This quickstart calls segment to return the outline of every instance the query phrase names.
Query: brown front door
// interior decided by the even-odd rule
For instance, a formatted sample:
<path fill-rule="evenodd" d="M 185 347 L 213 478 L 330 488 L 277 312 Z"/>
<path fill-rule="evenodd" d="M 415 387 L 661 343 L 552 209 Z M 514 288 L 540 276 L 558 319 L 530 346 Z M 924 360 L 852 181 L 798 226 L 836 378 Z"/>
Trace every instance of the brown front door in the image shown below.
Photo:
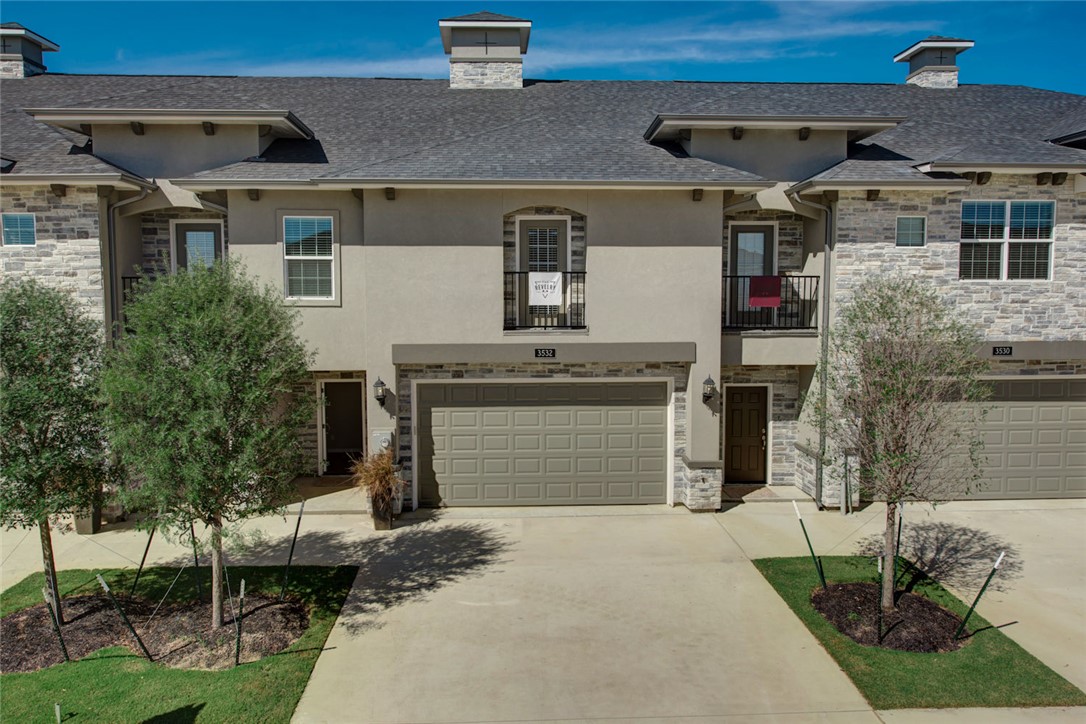
<path fill-rule="evenodd" d="M 767 387 L 727 387 L 725 411 L 725 483 L 766 483 L 767 406 Z"/>

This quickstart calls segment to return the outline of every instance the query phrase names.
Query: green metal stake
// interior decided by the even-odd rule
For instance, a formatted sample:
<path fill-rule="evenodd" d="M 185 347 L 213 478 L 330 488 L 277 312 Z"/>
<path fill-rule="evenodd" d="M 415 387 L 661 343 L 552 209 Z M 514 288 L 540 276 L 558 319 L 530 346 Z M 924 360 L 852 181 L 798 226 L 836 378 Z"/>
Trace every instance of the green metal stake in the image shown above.
<path fill-rule="evenodd" d="M 289 576 L 289 572 L 293 556 L 302 518 L 304 512 L 305 500 L 303 499 L 301 503 L 296 524 L 296 527 L 292 541 L 284 574 L 284 579 L 279 598 L 279 602 L 283 602 L 288 584 Z"/>
<path fill-rule="evenodd" d="M 156 528 L 152 528 L 138 569 L 129 594 L 130 597 L 134 595 L 146 561 L 150 546 L 154 536 Z"/>
<path fill-rule="evenodd" d="M 100 574 L 96 574 L 96 578 L 110 599 L 125 624 L 136 640 L 145 655 L 149 661 L 153 661 L 153 657 L 147 649 L 114 596 L 108 585 Z"/>
<path fill-rule="evenodd" d="M 793 506 L 802 529 L 815 567 L 817 572 L 823 589 L 826 590 L 827 586 L 822 567 L 820 562 L 815 554 L 796 501 L 793 500 Z"/>
<path fill-rule="evenodd" d="M 243 614 L 245 591 L 245 582 L 243 578 L 240 583 L 239 604 L 236 623 L 236 636 L 235 661 L 235 666 L 240 665 L 240 655 L 242 635 Z"/>
<path fill-rule="evenodd" d="M 194 529 L 194 524 L 190 521 L 190 532 L 192 544 L 194 560 L 194 572 L 197 591 L 197 596 L 198 600 L 203 600 L 202 588 L 200 580 L 198 554 L 197 551 L 197 544 Z"/>
<path fill-rule="evenodd" d="M 70 658 L 67 650 L 49 593 L 47 588 L 43 587 L 41 590 L 43 595 L 52 626 L 59 642 L 64 658 L 65 662 L 69 662 Z"/>
<path fill-rule="evenodd" d="M 1001 552 L 993 566 L 986 580 L 972 604 L 966 616 L 962 621 L 955 633 L 954 640 L 958 640 L 967 623 L 980 599 L 986 590 L 1004 558 L 1005 552 Z"/>

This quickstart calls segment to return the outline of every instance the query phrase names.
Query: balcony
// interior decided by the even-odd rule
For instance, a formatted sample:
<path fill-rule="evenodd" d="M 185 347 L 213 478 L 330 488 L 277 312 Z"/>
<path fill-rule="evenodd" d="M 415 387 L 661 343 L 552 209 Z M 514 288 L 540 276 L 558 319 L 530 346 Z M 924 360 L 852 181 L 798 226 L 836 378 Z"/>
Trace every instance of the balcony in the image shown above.
<path fill-rule="evenodd" d="M 727 331 L 748 330 L 816 330 L 819 324 L 817 320 L 819 276 L 725 276 L 723 280 L 723 310 L 722 329 Z"/>
<path fill-rule="evenodd" d="M 503 278 L 504 330 L 573 330 L 586 328 L 585 304 L 586 272 L 505 272 Z"/>

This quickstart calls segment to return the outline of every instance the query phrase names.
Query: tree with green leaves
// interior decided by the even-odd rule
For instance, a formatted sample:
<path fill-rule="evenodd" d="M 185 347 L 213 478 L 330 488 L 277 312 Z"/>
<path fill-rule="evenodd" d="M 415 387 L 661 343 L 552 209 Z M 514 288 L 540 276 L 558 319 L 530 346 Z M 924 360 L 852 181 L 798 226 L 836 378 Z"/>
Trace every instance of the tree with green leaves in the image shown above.
<path fill-rule="evenodd" d="M 102 429 L 98 389 L 105 335 L 102 325 L 87 317 L 70 294 L 28 279 L 6 279 L 0 286 L 0 520 L 7 528 L 39 526 L 46 582 L 59 619 L 63 622 L 52 544 L 51 519 L 92 509 L 99 502 L 100 492 L 112 471 Z"/>
<path fill-rule="evenodd" d="M 895 608 L 894 560 L 899 505 L 907 501 L 935 503 L 961 497 L 979 477 L 982 451 L 978 425 L 986 410 L 982 403 L 990 392 L 982 377 L 989 367 L 978 353 L 983 340 L 971 325 L 960 319 L 955 308 L 940 299 L 935 287 L 917 278 L 874 277 L 860 284 L 850 302 L 844 305 L 830 335 L 827 355 L 821 360 L 828 381 L 825 401 L 813 405 L 817 419 L 827 430 L 830 446 L 824 467 L 849 455 L 858 461 L 860 494 L 886 503 L 880 604 L 887 613 Z"/>
<path fill-rule="evenodd" d="M 150 523 L 182 535 L 197 520 L 209 527 L 212 564 L 212 628 L 223 625 L 223 524 L 279 510 L 293 491 L 291 480 L 303 468 L 299 431 L 312 414 L 314 401 L 294 392 L 307 378 L 311 356 L 296 335 L 296 312 L 284 304 L 280 291 L 260 286 L 233 262 L 217 262 L 209 268 L 198 266 L 137 285 L 125 310 L 128 331 L 109 356 L 103 380 L 110 441 L 130 472 L 131 482 L 123 490 L 123 500 L 134 509 L 149 512 Z"/>

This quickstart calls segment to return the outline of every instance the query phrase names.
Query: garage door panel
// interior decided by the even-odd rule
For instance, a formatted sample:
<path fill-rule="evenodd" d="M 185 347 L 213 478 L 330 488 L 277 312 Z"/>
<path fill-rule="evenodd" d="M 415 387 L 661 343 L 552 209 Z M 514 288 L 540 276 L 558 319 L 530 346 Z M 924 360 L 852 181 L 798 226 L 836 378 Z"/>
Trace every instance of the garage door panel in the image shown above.
<path fill-rule="evenodd" d="M 1045 380 L 1001 380 L 993 385 L 993 401 L 981 429 L 981 437 L 985 444 L 981 483 L 972 498 L 1086 497 L 1086 431 L 1086 380 Z"/>
<path fill-rule="evenodd" d="M 418 464 L 421 502 L 425 504 L 474 505 L 585 504 L 665 502 L 666 496 L 668 432 L 667 387 L 662 383 L 526 383 L 434 384 L 418 385 L 419 415 Z M 474 388 L 474 392 L 458 393 L 457 387 Z"/>

